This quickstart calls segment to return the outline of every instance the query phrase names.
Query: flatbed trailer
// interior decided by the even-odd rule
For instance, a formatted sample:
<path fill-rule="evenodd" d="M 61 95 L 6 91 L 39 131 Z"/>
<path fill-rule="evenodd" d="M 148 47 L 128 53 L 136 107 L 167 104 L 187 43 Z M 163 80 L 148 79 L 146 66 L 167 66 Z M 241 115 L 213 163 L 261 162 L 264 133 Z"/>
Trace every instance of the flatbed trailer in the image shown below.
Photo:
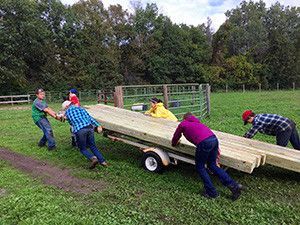
<path fill-rule="evenodd" d="M 171 144 L 171 140 L 176 129 L 179 123 L 163 119 L 146 116 L 141 113 L 131 111 L 106 105 L 100 104 L 86 107 L 89 113 L 104 126 L 108 138 L 115 141 L 120 141 L 138 147 L 145 153 L 143 157 L 144 163 L 148 165 L 151 161 L 159 166 L 160 159 L 164 167 L 170 164 L 175 164 L 179 161 L 184 161 L 188 163 L 194 164 L 195 146 L 182 137 L 179 145 L 174 148 Z M 252 173 L 254 169 L 265 164 L 269 164 L 275 166 L 297 172 L 300 172 L 300 151 L 263 142 L 249 139 L 218 131 L 213 131 L 217 137 L 219 141 L 221 151 L 220 162 L 223 166 L 229 167 L 247 173 Z M 155 171 L 160 169 L 155 166 L 151 167 L 144 165 L 146 169 Z"/>

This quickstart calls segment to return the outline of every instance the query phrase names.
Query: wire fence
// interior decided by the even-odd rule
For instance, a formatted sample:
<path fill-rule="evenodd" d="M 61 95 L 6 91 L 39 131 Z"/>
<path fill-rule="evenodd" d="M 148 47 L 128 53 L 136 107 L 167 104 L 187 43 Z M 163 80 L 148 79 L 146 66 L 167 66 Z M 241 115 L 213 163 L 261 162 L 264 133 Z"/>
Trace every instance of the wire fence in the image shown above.
<path fill-rule="evenodd" d="M 173 84 L 151 85 L 140 85 L 120 86 L 116 87 L 115 92 L 115 103 L 117 107 L 143 112 L 149 110 L 150 106 L 149 99 L 153 97 L 160 98 L 163 102 L 165 107 L 174 113 L 175 116 L 180 117 L 187 112 L 190 112 L 194 114 L 199 117 L 204 117 L 210 114 L 210 86 L 207 84 L 189 83 L 191 84 Z"/>
<path fill-rule="evenodd" d="M 259 83 L 256 85 L 240 84 L 238 85 L 236 84 L 212 85 L 211 84 L 212 92 L 244 92 L 249 91 L 256 92 L 269 91 L 273 91 L 290 90 L 295 91 L 300 89 L 300 85 L 294 82 L 292 82 L 289 86 L 278 83 L 271 85 L 266 85 Z"/>
<path fill-rule="evenodd" d="M 48 103 L 60 103 L 64 101 L 64 99 L 68 98 L 68 93 L 64 91 L 45 91 L 46 95 L 46 97 L 45 98 Z M 97 103 L 98 102 L 99 94 L 102 91 L 96 90 L 90 90 L 86 91 L 79 91 L 78 94 L 78 98 L 79 98 L 81 102 L 93 102 Z M 31 92 L 27 94 L 30 96 L 30 100 L 33 101 L 36 97 L 35 93 L 33 92 Z"/>

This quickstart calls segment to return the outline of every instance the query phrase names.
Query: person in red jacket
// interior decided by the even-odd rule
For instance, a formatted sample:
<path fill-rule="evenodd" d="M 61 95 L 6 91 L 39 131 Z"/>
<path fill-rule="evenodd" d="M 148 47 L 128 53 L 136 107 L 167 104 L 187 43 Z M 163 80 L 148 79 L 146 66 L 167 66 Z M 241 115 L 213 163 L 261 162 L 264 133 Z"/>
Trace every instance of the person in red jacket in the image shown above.
<path fill-rule="evenodd" d="M 183 134 L 187 140 L 194 144 L 196 147 L 195 157 L 196 169 L 198 173 L 204 184 L 204 190 L 203 196 L 209 198 L 215 198 L 219 196 L 218 192 L 215 188 L 205 167 L 206 164 L 211 171 L 219 178 L 222 184 L 230 189 L 232 193 L 232 200 L 238 199 L 241 193 L 243 187 L 239 184 L 234 181 L 224 170 L 218 167 L 216 161 L 218 153 L 219 145 L 218 140 L 214 133 L 205 125 L 200 122 L 197 118 L 190 113 L 186 113 L 183 118 L 183 120 L 178 126 L 173 136 L 172 141 L 172 146 L 178 145 L 180 139 Z"/>
<path fill-rule="evenodd" d="M 69 101 L 71 101 L 74 106 L 80 106 L 80 102 L 78 96 L 77 98 L 78 92 L 77 90 L 73 88 L 74 89 L 70 89 L 69 94 Z"/>

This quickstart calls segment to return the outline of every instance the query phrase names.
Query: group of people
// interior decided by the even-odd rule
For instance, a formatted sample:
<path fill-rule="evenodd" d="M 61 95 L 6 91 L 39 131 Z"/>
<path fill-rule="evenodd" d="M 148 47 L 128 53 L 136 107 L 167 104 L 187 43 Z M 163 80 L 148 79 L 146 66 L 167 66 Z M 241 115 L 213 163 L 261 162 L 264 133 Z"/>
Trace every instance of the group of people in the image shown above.
<path fill-rule="evenodd" d="M 45 133 L 37 145 L 41 146 L 45 146 L 47 141 L 49 150 L 55 149 L 55 142 L 50 124 L 46 116 L 48 114 L 54 118 L 61 121 L 65 119 L 71 124 L 71 131 L 74 136 L 72 140 L 79 147 L 80 151 L 91 163 L 90 168 L 95 168 L 98 163 L 104 166 L 108 165 L 103 156 L 96 146 L 94 136 L 94 131 L 101 132 L 103 127 L 93 118 L 88 113 L 85 109 L 81 107 L 75 89 L 71 89 L 69 93 L 68 99 L 63 102 L 62 106 L 63 114 L 57 114 L 49 107 L 45 101 L 45 93 L 43 89 L 36 89 L 36 98 L 33 103 L 32 110 L 32 116 L 35 124 Z M 219 195 L 213 184 L 209 175 L 208 170 L 217 176 L 223 185 L 229 188 L 232 193 L 232 199 L 235 200 L 239 198 L 244 187 L 232 179 L 218 164 L 218 158 L 220 154 L 219 143 L 217 138 L 210 128 L 209 128 L 191 113 L 187 113 L 183 117 L 183 121 L 177 127 L 171 141 L 172 146 L 177 146 L 180 142 L 181 135 L 184 135 L 186 139 L 196 146 L 195 157 L 196 169 L 204 185 L 204 189 L 203 196 L 207 198 L 217 198 Z M 242 115 L 242 119 L 245 125 L 251 122 L 252 126 L 244 136 L 246 138 L 251 138 L 258 132 L 276 136 L 277 145 L 286 147 L 289 141 L 290 141 L 294 149 L 300 150 L 300 144 L 299 135 L 294 121 L 276 114 L 256 114 L 251 110 L 245 110 Z M 150 99 L 151 108 L 144 114 L 158 118 L 163 118 L 174 121 L 179 121 L 172 112 L 165 108 L 163 102 L 159 99 L 154 97 Z M 93 154 L 86 149 L 89 147 Z"/>
<path fill-rule="evenodd" d="M 71 126 L 72 140 L 72 145 L 77 145 L 80 151 L 87 159 L 91 161 L 90 169 L 95 168 L 97 164 L 99 164 L 106 167 L 108 164 L 99 150 L 95 144 L 94 131 L 101 132 L 102 128 L 99 122 L 92 118 L 84 108 L 80 107 L 80 103 L 78 98 L 76 94 L 77 93 L 76 89 L 72 89 L 69 91 L 68 98 L 63 102 L 62 107 L 63 113 L 58 114 L 48 106 L 45 100 L 45 91 L 40 88 L 35 91 L 36 97 L 33 103 L 32 108 L 32 115 L 34 122 L 43 132 L 43 137 L 39 140 L 38 146 L 43 147 L 48 141 L 48 149 L 53 151 L 56 147 L 56 145 L 52 129 L 49 121 L 47 118 L 47 114 L 60 121 L 67 120 Z M 89 147 L 92 153 L 86 149 Z"/>

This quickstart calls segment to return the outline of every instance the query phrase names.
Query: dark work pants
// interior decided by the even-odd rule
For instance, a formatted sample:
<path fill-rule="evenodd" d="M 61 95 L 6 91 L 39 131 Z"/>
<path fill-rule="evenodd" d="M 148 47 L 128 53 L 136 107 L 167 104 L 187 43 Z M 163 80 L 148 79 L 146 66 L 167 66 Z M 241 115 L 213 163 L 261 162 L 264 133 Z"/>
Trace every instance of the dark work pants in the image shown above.
<path fill-rule="evenodd" d="M 285 147 L 287 146 L 289 141 L 290 141 L 294 149 L 299 150 L 300 150 L 300 141 L 298 131 L 297 131 L 295 123 L 292 123 L 292 124 L 291 128 L 281 132 L 278 132 L 276 135 L 276 139 L 277 145 L 279 145 Z"/>
<path fill-rule="evenodd" d="M 39 144 L 41 146 L 45 145 L 47 141 L 48 143 L 48 147 L 51 148 L 55 147 L 56 144 L 55 141 L 52 129 L 50 123 L 46 117 L 44 117 L 37 121 L 36 124 L 43 132 L 43 137 L 40 139 Z"/>
<path fill-rule="evenodd" d="M 76 134 L 76 136 L 77 144 L 81 152 L 87 159 L 91 160 L 92 158 L 92 157 L 96 156 L 100 164 L 101 163 L 106 162 L 103 156 L 96 146 L 94 136 L 94 131 L 92 126 L 90 124 L 90 126 L 80 129 Z M 93 154 L 90 153 L 87 149 L 89 147 Z"/>
<path fill-rule="evenodd" d="M 209 196 L 214 197 L 218 195 L 218 194 L 205 167 L 205 164 L 207 164 L 208 168 L 218 177 L 223 185 L 229 187 L 229 186 L 233 187 L 237 185 L 237 183 L 222 169 L 217 166 L 216 161 L 218 153 L 219 146 L 217 138 L 214 136 L 208 138 L 201 142 L 197 145 L 195 157 L 196 165 L 196 169 L 198 173 L 204 184 L 205 191 Z"/>

